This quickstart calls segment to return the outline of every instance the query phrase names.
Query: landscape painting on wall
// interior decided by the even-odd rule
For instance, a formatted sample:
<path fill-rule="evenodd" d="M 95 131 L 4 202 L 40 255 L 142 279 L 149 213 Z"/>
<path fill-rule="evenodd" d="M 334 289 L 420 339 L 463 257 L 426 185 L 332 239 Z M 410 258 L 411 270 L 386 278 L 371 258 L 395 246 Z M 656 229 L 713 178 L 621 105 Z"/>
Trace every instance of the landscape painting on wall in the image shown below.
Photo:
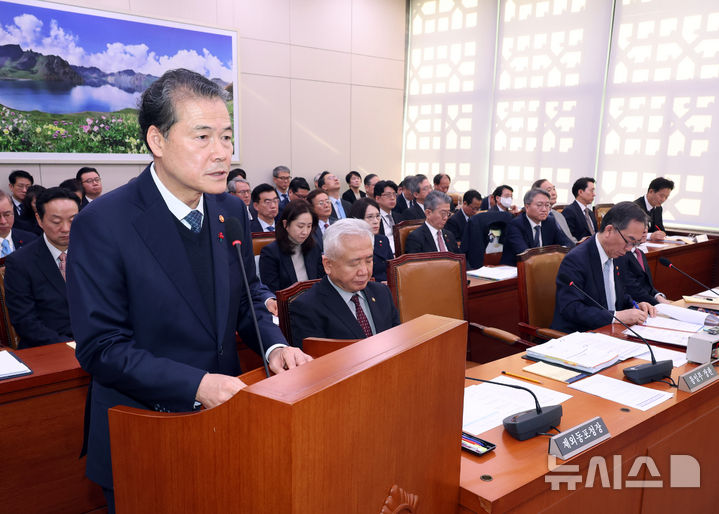
<path fill-rule="evenodd" d="M 147 151 L 141 138 L 137 121 L 137 103 L 143 91 L 168 69 L 186 68 L 200 73 L 223 87 L 229 94 L 228 106 L 235 131 L 235 154 L 237 158 L 238 121 L 232 112 L 237 110 L 237 61 L 235 32 L 73 7 L 30 0 L 21 2 L 0 1 L 0 159 L 14 161 L 23 160 L 46 161 L 90 159 L 129 160 L 147 160 Z"/>

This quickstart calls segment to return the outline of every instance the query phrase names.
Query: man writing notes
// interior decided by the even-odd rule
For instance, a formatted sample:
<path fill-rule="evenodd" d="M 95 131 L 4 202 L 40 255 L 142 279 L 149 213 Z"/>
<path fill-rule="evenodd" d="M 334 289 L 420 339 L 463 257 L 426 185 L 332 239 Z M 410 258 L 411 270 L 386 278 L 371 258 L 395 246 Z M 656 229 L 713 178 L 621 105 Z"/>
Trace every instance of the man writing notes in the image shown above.
<path fill-rule="evenodd" d="M 327 275 L 318 283 L 290 304 L 290 317 L 293 345 L 300 347 L 306 337 L 346 339 L 362 339 L 399 325 L 399 316 L 393 302 L 389 288 L 382 283 L 370 281 L 373 269 L 374 236 L 369 226 L 363 219 L 347 218 L 336 222 L 327 229 L 324 236 L 323 266 Z"/>
<path fill-rule="evenodd" d="M 528 191 L 524 197 L 525 213 L 514 218 L 507 226 L 507 234 L 503 249 L 503 253 L 500 263 L 504 265 L 516 266 L 517 255 L 530 248 L 553 245 L 560 245 L 569 247 L 574 246 L 558 226 L 553 218 L 549 217 L 551 207 L 550 194 L 543 189 L 533 188 Z"/>
<path fill-rule="evenodd" d="M 650 240 L 654 241 L 658 241 L 662 240 L 666 237 L 665 228 L 663 224 L 663 209 L 662 205 L 668 198 L 674 187 L 674 182 L 661 176 L 652 180 L 649 185 L 647 193 L 642 197 L 638 198 L 635 202 L 644 212 L 648 214 L 650 221 L 649 226 Z"/>
<path fill-rule="evenodd" d="M 218 85 L 198 74 L 182 69 L 168 71 L 142 94 L 138 123 L 154 161 L 134 180 L 88 205 L 73 222 L 71 251 L 68 256 L 68 298 L 78 361 L 93 376 L 88 400 L 87 476 L 103 487 L 111 510 L 114 506 L 107 410 L 115 404 L 166 412 L 189 412 L 201 405 L 212 408 L 228 400 L 246 385 L 235 376 L 240 372 L 235 339 L 236 330 L 248 345 L 259 351 L 241 275 L 239 257 L 230 240 L 226 221 L 236 217 L 241 228 L 241 252 L 270 368 L 277 373 L 309 360 L 300 350 L 287 346 L 264 304 L 273 296 L 257 279 L 244 202 L 224 192 L 232 151 L 232 127 L 225 101 L 226 94 Z"/>
<path fill-rule="evenodd" d="M 565 332 L 584 331 L 595 329 L 613 322 L 611 314 L 593 303 L 574 287 L 559 278 L 565 276 L 600 304 L 613 313 L 622 321 L 628 325 L 644 322 L 648 316 L 655 316 L 655 307 L 643 301 L 635 306 L 632 297 L 628 294 L 620 277 L 619 266 L 613 261 L 640 246 L 648 217 L 632 202 L 620 202 L 610 209 L 603 219 L 601 231 L 570 251 L 562 261 L 558 273 L 554 317 L 550 328 Z"/>

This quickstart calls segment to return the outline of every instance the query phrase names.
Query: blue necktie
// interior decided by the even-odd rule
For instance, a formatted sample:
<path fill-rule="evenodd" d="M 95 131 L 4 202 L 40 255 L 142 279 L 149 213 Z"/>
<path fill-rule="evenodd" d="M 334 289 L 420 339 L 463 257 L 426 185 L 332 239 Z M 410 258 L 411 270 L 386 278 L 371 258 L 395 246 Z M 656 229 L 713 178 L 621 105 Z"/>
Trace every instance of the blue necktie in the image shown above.
<path fill-rule="evenodd" d="M 275 230 L 274 226 L 268 226 L 266 229 L 266 231 L 270 232 L 274 232 Z"/>
<path fill-rule="evenodd" d="M 183 218 L 190 226 L 191 230 L 195 233 L 199 233 L 201 229 L 203 216 L 198 210 L 193 210 Z"/>
<path fill-rule="evenodd" d="M 346 218 L 346 215 L 342 207 L 341 202 L 339 199 L 335 200 L 335 204 L 336 212 L 338 219 L 342 219 Z"/>
<path fill-rule="evenodd" d="M 12 251 L 10 247 L 9 241 L 6 239 L 4 239 L 0 247 L 0 257 L 4 257 L 10 254 Z"/>

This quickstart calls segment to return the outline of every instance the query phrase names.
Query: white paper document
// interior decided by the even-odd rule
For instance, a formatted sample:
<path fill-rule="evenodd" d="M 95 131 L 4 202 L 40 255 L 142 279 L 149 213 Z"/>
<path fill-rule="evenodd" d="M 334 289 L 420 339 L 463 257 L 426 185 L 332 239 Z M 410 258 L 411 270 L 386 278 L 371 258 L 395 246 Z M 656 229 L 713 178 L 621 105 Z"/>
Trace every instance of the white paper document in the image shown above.
<path fill-rule="evenodd" d="M 646 242 L 645 245 L 648 248 L 662 248 L 668 246 L 668 244 L 662 243 L 658 243 Z"/>
<path fill-rule="evenodd" d="M 714 291 L 710 290 L 707 290 L 696 294 L 695 296 L 712 297 L 716 298 L 719 297 Z"/>
<path fill-rule="evenodd" d="M 492 280 L 503 280 L 517 277 L 517 267 L 503 265 L 501 266 L 484 266 L 476 270 L 471 270 L 466 273 L 469 277 L 482 278 Z"/>
<path fill-rule="evenodd" d="M 671 350 L 654 346 L 652 345 L 651 347 L 653 351 L 656 361 L 669 360 L 673 360 L 673 367 L 678 367 L 687 363 L 686 353 L 681 351 Z M 651 356 L 648 350 L 644 354 L 637 356 L 637 358 L 651 362 Z"/>
<path fill-rule="evenodd" d="M 644 324 L 644 326 L 682 331 L 695 333 L 702 329 L 704 325 L 696 323 L 690 323 L 670 318 L 657 316 L 653 318 L 649 317 Z"/>
<path fill-rule="evenodd" d="M 679 346 L 686 347 L 688 343 L 688 338 L 691 333 L 663 329 L 661 328 L 650 327 L 639 325 L 632 326 L 632 328 L 636 333 L 648 340 Z M 623 334 L 630 336 L 634 336 L 634 334 L 628 330 L 624 330 Z"/>
<path fill-rule="evenodd" d="M 535 403 L 533 398 L 528 392 L 503 386 L 485 383 L 480 383 L 468 387 L 464 389 L 463 431 L 476 436 L 497 426 L 501 426 L 504 418 L 520 412 L 535 408 Z M 497 382 L 521 386 L 529 389 L 537 396 L 541 406 L 546 406 L 560 404 L 573 396 L 501 375 L 491 380 Z"/>
<path fill-rule="evenodd" d="M 657 313 L 670 318 L 684 322 L 704 325 L 708 313 L 704 313 L 686 308 L 664 303 L 660 303 L 655 306 Z"/>
<path fill-rule="evenodd" d="M 595 375 L 569 385 L 569 388 L 574 389 L 618 403 L 638 410 L 645 411 L 673 397 L 673 393 L 661 391 L 637 385 L 613 378 L 600 375 Z"/>
<path fill-rule="evenodd" d="M 0 351 L 0 379 L 12 377 L 30 373 L 30 369 L 6 350 Z"/>

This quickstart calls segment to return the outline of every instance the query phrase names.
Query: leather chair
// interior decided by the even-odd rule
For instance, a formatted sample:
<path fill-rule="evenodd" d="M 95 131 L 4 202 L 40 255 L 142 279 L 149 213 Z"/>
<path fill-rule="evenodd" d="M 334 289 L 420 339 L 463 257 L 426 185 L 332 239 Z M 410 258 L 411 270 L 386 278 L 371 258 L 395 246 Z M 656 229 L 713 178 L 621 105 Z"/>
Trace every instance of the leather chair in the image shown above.
<path fill-rule="evenodd" d="M 6 302 L 4 283 L 5 267 L 3 258 L 0 264 L 0 346 L 6 346 L 16 350 L 19 343 L 19 338 L 11 324 L 7 307 Z"/>
<path fill-rule="evenodd" d="M 465 255 L 448 252 L 431 252 L 427 253 L 406 254 L 389 261 L 387 271 L 388 283 L 402 323 L 425 314 L 431 314 L 465 320 L 467 319 L 467 280 Z M 500 341 L 504 345 L 512 345 L 520 352 L 532 344 L 513 334 L 499 329 L 490 328 L 469 321 L 469 331 Z"/>
<path fill-rule="evenodd" d="M 407 237 L 412 231 L 418 228 L 426 221 L 424 220 L 407 220 L 396 224 L 393 227 L 393 234 L 395 245 L 395 256 L 398 257 L 404 253 L 404 248 Z"/>
<path fill-rule="evenodd" d="M 461 207 L 463 199 L 463 193 L 453 192 L 449 192 L 448 194 L 452 200 L 453 203 L 456 207 L 457 208 Z"/>
<path fill-rule="evenodd" d="M 605 203 L 601 204 L 594 205 L 594 214 L 597 222 L 598 230 L 601 229 L 603 217 L 615 204 L 613 203 Z"/>
<path fill-rule="evenodd" d="M 569 249 L 558 245 L 551 245 L 526 250 L 517 256 L 518 289 L 520 313 L 519 333 L 530 338 L 549 339 L 562 336 L 566 334 L 549 328 L 554 315 L 556 288 L 556 278 L 560 264 Z"/>
<path fill-rule="evenodd" d="M 253 232 L 252 234 L 253 252 L 254 256 L 259 256 L 262 249 L 265 246 L 276 240 L 275 232 Z"/>
<path fill-rule="evenodd" d="M 280 328 L 287 341 L 292 341 L 289 307 L 291 303 L 295 300 L 321 279 L 310 280 L 298 282 L 286 288 L 276 292 L 276 296 L 278 307 L 278 315 Z"/>
<path fill-rule="evenodd" d="M 552 210 L 554 210 L 560 213 L 567 207 L 567 204 L 555 204 L 552 208 Z"/>

